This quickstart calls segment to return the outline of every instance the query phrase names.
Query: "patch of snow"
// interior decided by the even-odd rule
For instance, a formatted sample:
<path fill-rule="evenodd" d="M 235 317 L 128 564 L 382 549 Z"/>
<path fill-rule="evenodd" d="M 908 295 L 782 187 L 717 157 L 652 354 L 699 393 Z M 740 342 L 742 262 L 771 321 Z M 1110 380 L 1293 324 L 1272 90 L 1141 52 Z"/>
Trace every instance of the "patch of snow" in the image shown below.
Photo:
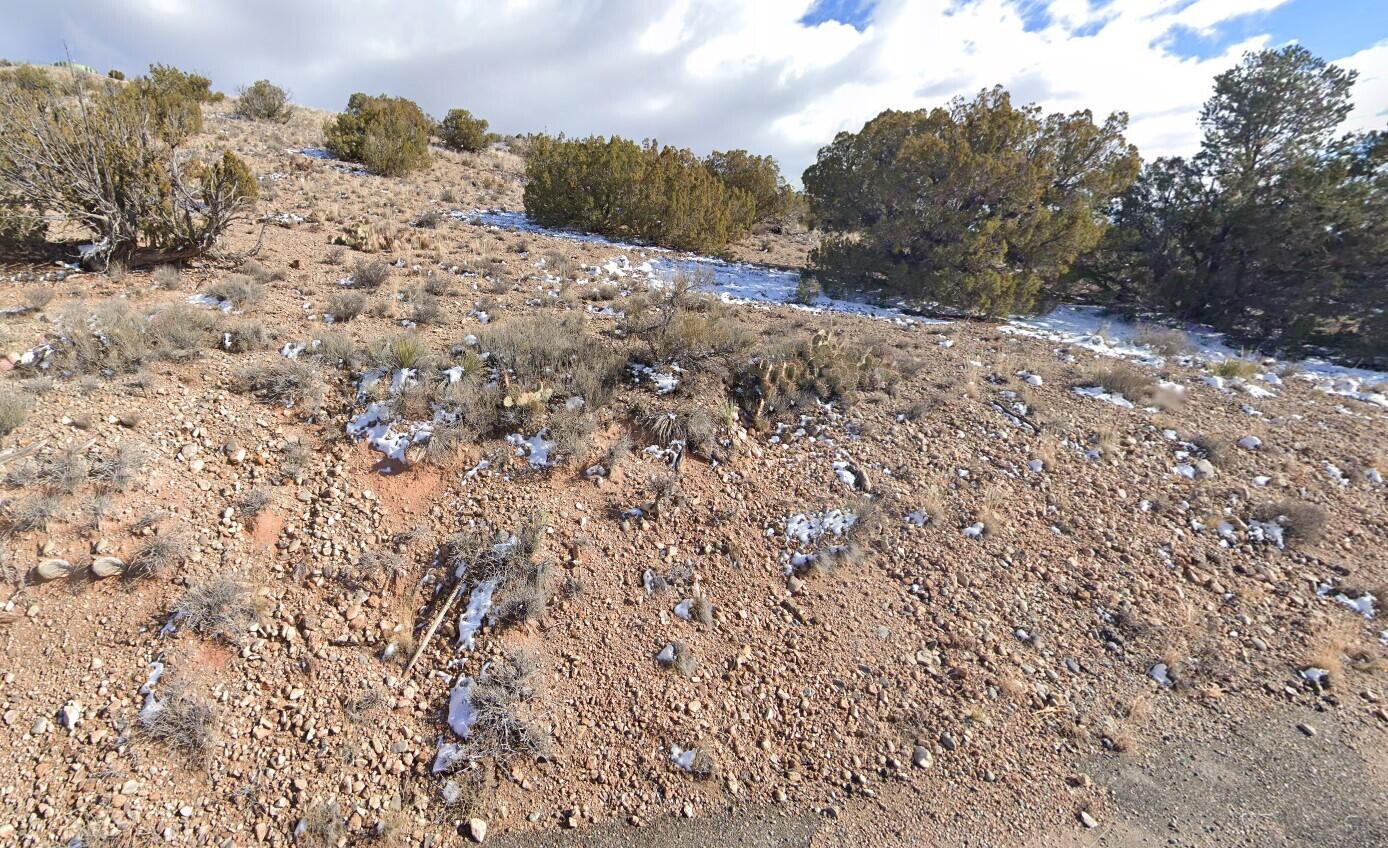
<path fill-rule="evenodd" d="M 693 599 L 687 599 L 678 603 L 674 608 L 675 615 L 683 620 L 687 621 L 691 620 L 692 614 Z"/>
<path fill-rule="evenodd" d="M 187 300 L 188 303 L 206 307 L 214 308 L 224 313 L 230 313 L 234 310 L 231 302 L 222 300 L 205 294 L 196 294 L 191 296 Z"/>
<path fill-rule="evenodd" d="M 1108 393 L 1100 386 L 1089 386 L 1087 387 L 1074 387 L 1072 391 L 1076 394 L 1101 400 L 1126 409 L 1133 409 L 1135 405 L 1120 393 Z"/>
<path fill-rule="evenodd" d="M 1160 684 L 1164 686 L 1170 686 L 1173 682 L 1169 675 L 1169 671 L 1166 663 L 1158 662 L 1149 669 L 1149 675 Z"/>
<path fill-rule="evenodd" d="M 479 583 L 471 590 L 467 609 L 461 614 L 458 625 L 458 647 L 465 650 L 473 650 L 475 646 L 475 637 L 492 605 L 493 596 L 499 581 L 493 578 Z"/>
<path fill-rule="evenodd" d="M 1242 437 L 1238 440 L 1237 444 L 1246 450 L 1255 451 L 1261 448 L 1263 443 L 1259 437 L 1252 435 Z"/>
<path fill-rule="evenodd" d="M 554 446 L 553 442 L 545 440 L 544 436 L 548 431 L 547 427 L 528 439 L 520 434 L 511 434 L 507 436 L 507 442 L 517 448 L 516 455 L 524 457 L 528 457 L 530 465 L 537 468 L 547 467 L 551 464 L 550 451 Z"/>
<path fill-rule="evenodd" d="M 971 538 L 981 538 L 985 531 L 985 524 L 982 522 L 978 522 L 967 527 L 962 530 L 962 534 L 966 537 Z"/>
<path fill-rule="evenodd" d="M 813 543 L 826 535 L 841 536 L 851 528 L 858 517 L 853 513 L 837 509 L 833 509 L 820 513 L 802 513 L 787 517 L 785 521 L 785 535 L 790 539 L 794 539 L 805 545 Z"/>
<path fill-rule="evenodd" d="M 468 739 L 472 727 L 478 719 L 478 712 L 471 699 L 471 691 L 474 680 L 470 677 L 464 677 L 450 691 L 448 714 L 448 723 L 453 732 L 462 739 Z"/>
<path fill-rule="evenodd" d="M 923 510 L 916 510 L 907 514 L 904 519 L 907 524 L 916 527 L 923 527 L 929 522 L 930 518 Z"/>
<path fill-rule="evenodd" d="M 378 402 L 372 402 L 366 409 L 348 422 L 345 432 L 355 440 L 366 439 L 371 448 L 398 462 L 406 462 L 406 450 L 413 445 L 425 442 L 432 436 L 433 422 L 405 422 L 398 424 L 388 419 L 389 409 Z"/>

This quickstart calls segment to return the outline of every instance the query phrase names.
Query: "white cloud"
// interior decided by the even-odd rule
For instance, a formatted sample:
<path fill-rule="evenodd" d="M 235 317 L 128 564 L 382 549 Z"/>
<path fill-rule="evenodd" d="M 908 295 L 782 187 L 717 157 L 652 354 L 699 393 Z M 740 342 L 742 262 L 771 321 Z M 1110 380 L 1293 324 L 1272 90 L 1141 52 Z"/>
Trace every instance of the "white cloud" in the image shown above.
<path fill-rule="evenodd" d="M 32 3 L 7 10 L 0 55 L 42 61 L 59 58 L 64 42 L 79 62 L 134 71 L 155 60 L 200 70 L 226 91 L 265 76 L 288 87 L 302 103 L 339 110 L 353 90 L 412 96 L 434 115 L 460 104 L 488 118 L 499 131 L 556 131 L 651 137 L 697 149 L 741 147 L 775 154 L 793 179 L 838 130 L 853 130 L 884 108 L 927 108 L 1001 82 L 1020 101 L 1035 101 L 1052 110 L 1128 111 L 1131 138 L 1147 157 L 1193 151 L 1199 140 L 1196 118 L 1214 75 L 1234 64 L 1243 51 L 1267 45 L 1267 36 L 1253 36 L 1206 60 L 1179 55 L 1171 44 L 1176 31 L 1212 33 L 1224 22 L 1280 5 L 1286 0 L 1050 0 L 1042 27 L 1029 30 L 1014 0 L 880 0 L 862 32 L 844 23 L 799 24 L 814 0 L 683 0 L 662 4 L 639 0 L 514 0 L 510 2 L 347 0 L 293 3 L 280 0 L 147 0 L 69 0 L 63 3 Z M 1343 59 L 1361 72 L 1355 126 L 1382 125 L 1388 96 L 1387 42 Z"/>

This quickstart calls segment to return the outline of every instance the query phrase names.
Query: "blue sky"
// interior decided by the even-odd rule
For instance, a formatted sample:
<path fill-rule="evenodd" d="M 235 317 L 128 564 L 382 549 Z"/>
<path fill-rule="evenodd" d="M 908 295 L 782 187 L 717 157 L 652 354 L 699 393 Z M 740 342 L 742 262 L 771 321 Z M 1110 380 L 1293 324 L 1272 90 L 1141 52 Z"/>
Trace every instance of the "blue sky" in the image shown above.
<path fill-rule="evenodd" d="M 1193 152 L 1199 142 L 1198 114 L 1217 74 L 1233 66 L 1244 52 L 1299 41 L 1321 57 L 1358 71 L 1354 110 L 1346 129 L 1388 125 L 1388 0 L 660 0 L 46 0 L 0 0 L 0 57 L 50 63 L 68 51 L 79 62 L 136 74 L 155 61 L 202 72 L 227 93 L 263 77 L 289 88 L 298 103 L 336 112 L 354 90 L 410 96 L 434 116 L 461 105 L 486 118 L 501 132 L 542 131 L 652 138 L 697 150 L 743 148 L 776 156 L 793 182 L 837 131 L 856 129 L 884 109 L 929 108 L 1001 83 L 1020 102 L 1036 102 L 1049 111 L 1127 112 L 1129 137 L 1146 157 Z"/>

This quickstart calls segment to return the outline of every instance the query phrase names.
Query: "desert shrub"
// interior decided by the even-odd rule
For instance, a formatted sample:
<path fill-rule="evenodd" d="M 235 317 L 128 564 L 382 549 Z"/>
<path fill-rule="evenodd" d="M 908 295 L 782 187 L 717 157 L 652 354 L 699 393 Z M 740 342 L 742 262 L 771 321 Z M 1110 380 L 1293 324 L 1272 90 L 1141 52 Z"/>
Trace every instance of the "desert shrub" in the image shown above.
<path fill-rule="evenodd" d="M 476 118 L 466 109 L 456 108 L 450 110 L 438 126 L 438 135 L 445 147 L 453 150 L 474 152 L 482 150 L 486 146 L 488 139 L 488 122 L 484 119 Z"/>
<path fill-rule="evenodd" d="M 478 674 L 471 688 L 470 699 L 478 714 L 466 745 L 472 758 L 492 758 L 504 760 L 514 756 L 542 756 L 548 752 L 551 741 L 547 732 L 535 723 L 525 720 L 522 714 L 523 705 L 535 698 L 535 690 L 531 681 L 535 670 L 533 660 L 525 653 L 515 652 L 503 656 Z"/>
<path fill-rule="evenodd" d="M 72 494 L 87 478 L 90 468 L 82 452 L 72 445 L 58 450 L 39 464 L 38 479 L 51 493 Z"/>
<path fill-rule="evenodd" d="M 729 366 L 746 355 L 754 341 L 731 309 L 713 298 L 696 294 L 708 278 L 697 274 L 691 275 L 679 272 L 670 283 L 633 298 L 627 305 L 623 326 L 626 332 L 644 343 L 643 358 L 650 362 L 673 364 L 691 370 L 714 366 Z"/>
<path fill-rule="evenodd" d="M 77 373 L 86 374 L 107 371 L 118 373 L 134 372 L 152 355 L 154 344 L 149 334 L 149 322 L 122 301 L 104 301 L 96 309 L 80 302 L 67 307 L 60 316 L 58 326 L 61 343 L 55 355 L 63 366 Z"/>
<path fill-rule="evenodd" d="M 35 93 L 45 93 L 50 92 L 56 88 L 56 82 L 45 71 L 37 67 L 29 65 L 20 65 L 0 75 L 0 83 L 10 86 L 20 91 Z"/>
<path fill-rule="evenodd" d="M 271 83 L 267 80 L 260 80 L 249 86 L 239 90 L 235 113 L 243 118 L 280 123 L 286 123 L 292 115 L 292 108 L 289 104 L 289 94 L 282 88 Z"/>
<path fill-rule="evenodd" d="M 386 176 L 400 176 L 429 165 L 430 160 L 428 147 L 431 122 L 418 105 L 408 99 L 383 95 L 375 97 L 355 92 L 349 99 L 347 110 L 324 124 L 325 145 L 339 158 L 359 162 L 374 172 Z"/>
<path fill-rule="evenodd" d="M 111 491 L 127 491 L 139 477 L 148 459 L 146 452 L 138 446 L 124 441 L 113 452 L 98 459 L 91 467 L 91 477 L 103 489 Z"/>
<path fill-rule="evenodd" d="M 348 322 L 358 317 L 365 309 L 367 302 L 366 296 L 359 292 L 337 292 L 330 295 L 324 311 L 332 315 L 335 322 Z"/>
<path fill-rule="evenodd" d="M 31 407 L 29 402 L 21 396 L 11 392 L 0 392 L 0 436 L 5 436 L 17 429 L 26 419 Z"/>
<path fill-rule="evenodd" d="M 183 303 L 174 303 L 148 316 L 146 327 L 147 340 L 152 352 L 165 359 L 182 360 L 195 356 L 214 341 L 217 318 L 214 313 Z"/>
<path fill-rule="evenodd" d="M 1167 357 L 1189 355 L 1195 352 L 1195 346 L 1188 335 L 1179 329 L 1166 327 L 1154 324 L 1142 324 L 1135 335 L 1135 341 Z"/>
<path fill-rule="evenodd" d="M 2 206 L 60 215 L 92 234 L 95 246 L 84 258 L 100 268 L 113 261 L 132 264 L 189 257 L 209 252 L 231 223 L 245 215 L 259 190 L 247 166 L 229 150 L 208 162 L 180 151 L 178 145 L 187 137 L 191 120 L 179 117 L 179 108 L 196 111 L 197 104 L 148 85 L 61 98 L 24 96 L 0 91 L 0 197 L 7 200 Z"/>
<path fill-rule="evenodd" d="M 259 611 L 253 594 L 246 584 L 233 577 L 222 575 L 194 586 L 184 595 L 175 608 L 183 626 L 201 635 L 237 642 L 258 623 Z"/>
<path fill-rule="evenodd" d="M 0 193 L 0 248 L 11 253 L 18 253 L 35 249 L 41 246 L 47 234 L 47 223 L 39 211 L 27 205 L 22 195 Z"/>
<path fill-rule="evenodd" d="M 151 281 L 159 288 L 172 291 L 178 290 L 181 286 L 181 273 L 176 265 L 160 265 L 151 273 Z"/>
<path fill-rule="evenodd" d="M 789 187 L 780 173 L 778 164 L 773 157 L 752 154 L 745 150 L 738 149 L 729 151 L 713 151 L 704 161 L 705 166 L 730 189 L 740 189 L 752 198 L 755 210 L 755 220 L 760 221 L 785 215 L 792 205 L 793 190 Z"/>
<path fill-rule="evenodd" d="M 225 327 L 222 331 L 221 345 L 224 350 L 230 353 L 246 353 L 264 349 L 268 345 L 269 337 L 264 327 L 259 321 L 240 321 Z"/>
<path fill-rule="evenodd" d="M 118 81 L 122 81 L 126 79 L 126 76 L 124 72 L 117 69 L 110 69 L 107 74 L 108 78 Z"/>
<path fill-rule="evenodd" d="M 957 98 L 945 108 L 909 112 L 885 111 L 865 124 L 858 133 L 840 132 L 803 175 L 813 220 L 827 235 L 810 256 L 815 275 L 828 293 L 869 291 L 991 315 L 1032 310 L 1057 296 L 1056 288 L 1076 258 L 1095 247 L 1104 232 L 1102 211 L 1135 178 L 1139 163 L 1136 149 L 1125 141 L 1126 115 L 1116 113 L 1097 126 L 1088 112 L 1045 115 L 1035 105 L 1016 108 L 1000 86 L 967 101 Z"/>
<path fill-rule="evenodd" d="M 358 259 L 355 264 L 351 279 L 353 286 L 371 289 L 377 288 L 389 278 L 391 271 L 391 265 L 381 260 L 370 260 Z"/>
<path fill-rule="evenodd" d="M 537 136 L 530 145 L 526 168 L 525 209 L 530 218 L 545 226 L 574 228 L 621 237 L 635 238 L 678 249 L 714 251 L 747 233 L 756 215 L 755 199 L 741 188 L 730 188 L 689 151 L 649 142 L 642 144 L 620 138 L 565 139 Z"/>

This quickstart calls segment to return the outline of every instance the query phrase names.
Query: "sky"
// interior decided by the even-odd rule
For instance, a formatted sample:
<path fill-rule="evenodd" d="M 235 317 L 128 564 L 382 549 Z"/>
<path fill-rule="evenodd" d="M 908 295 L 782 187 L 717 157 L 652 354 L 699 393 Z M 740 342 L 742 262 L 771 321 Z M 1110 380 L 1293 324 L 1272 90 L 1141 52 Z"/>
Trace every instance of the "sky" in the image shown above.
<path fill-rule="evenodd" d="M 458 105 L 490 120 L 494 131 L 624 135 L 708 151 L 737 148 L 775 155 L 792 183 L 838 131 L 855 131 L 883 109 L 929 108 L 1001 83 L 1017 102 L 1037 102 L 1049 111 L 1128 112 L 1130 138 L 1146 158 L 1194 152 L 1199 143 L 1198 113 L 1215 77 L 1247 51 L 1298 41 L 1323 58 L 1360 73 L 1348 130 L 1388 127 L 1388 0 L 702 0 L 42 0 L 0 0 L 0 56 L 17 61 L 50 62 L 69 54 L 77 62 L 134 75 L 153 61 L 203 73 L 228 94 L 262 77 L 288 88 L 297 103 L 340 111 L 353 91 L 409 96 L 435 117 Z"/>

